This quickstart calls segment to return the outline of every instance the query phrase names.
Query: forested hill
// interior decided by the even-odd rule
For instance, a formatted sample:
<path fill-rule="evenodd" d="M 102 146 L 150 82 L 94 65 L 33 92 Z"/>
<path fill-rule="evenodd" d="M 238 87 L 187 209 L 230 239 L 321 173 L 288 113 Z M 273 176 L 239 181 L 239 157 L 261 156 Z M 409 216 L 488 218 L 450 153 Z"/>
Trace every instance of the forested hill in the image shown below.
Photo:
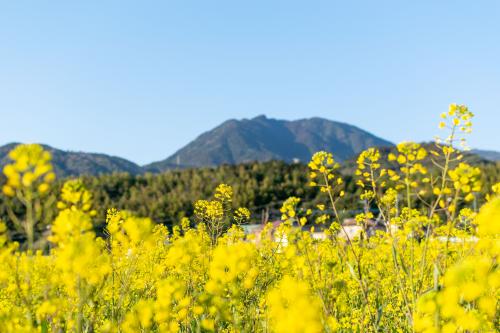
<path fill-rule="evenodd" d="M 260 221 L 263 213 L 270 212 L 270 219 L 279 218 L 279 208 L 285 199 L 291 196 L 302 197 L 304 207 L 314 208 L 321 199 L 316 188 L 308 187 L 308 167 L 302 163 L 291 164 L 280 161 L 252 163 L 180 170 L 173 170 L 159 174 L 149 174 L 133 175 L 126 173 L 105 174 L 98 176 L 84 176 L 83 181 L 94 196 L 94 207 L 99 212 L 95 223 L 103 225 L 107 209 L 112 207 L 128 210 L 140 216 L 151 217 L 155 223 L 162 223 L 170 226 L 179 223 L 181 216 L 192 215 L 194 202 L 198 199 L 208 199 L 217 185 L 223 182 L 234 187 L 234 207 L 248 207 L 252 213 L 252 222 Z M 363 207 L 359 199 L 359 191 L 353 179 L 353 160 L 343 164 L 339 171 L 344 175 L 346 196 L 339 205 L 342 214 L 352 216 L 353 211 Z M 500 164 L 479 159 L 476 155 L 465 158 L 482 169 L 483 189 L 481 193 L 489 192 L 492 185 L 500 180 Z M 0 196 L 0 219 L 8 220 L 4 196 Z M 52 190 L 54 197 L 58 197 L 64 179 L 60 179 Z M 484 202 L 484 194 L 478 197 L 478 203 Z M 0 176 L 0 188 L 6 178 Z"/>
<path fill-rule="evenodd" d="M 272 119 L 261 116 L 253 119 L 230 120 L 210 131 L 205 133 L 165 160 L 142 166 L 123 158 L 103 154 L 61 150 L 47 145 L 41 145 L 52 154 L 55 172 L 59 178 L 87 175 L 97 175 L 117 173 L 128 173 L 132 175 L 144 174 L 148 172 L 159 173 L 169 170 L 218 166 L 224 164 L 233 165 L 256 162 L 277 161 L 307 163 L 314 152 L 322 150 L 332 152 L 337 161 L 350 163 L 362 150 L 371 147 L 378 147 L 384 150 L 394 149 L 394 144 L 353 126 L 320 118 L 314 118 L 290 121 Z M 468 154 L 475 161 L 487 160 L 493 162 L 500 160 L 500 153 L 493 151 L 473 150 Z M 18 143 L 11 143 L 0 147 L 0 169 L 9 162 L 8 154 Z"/>
<path fill-rule="evenodd" d="M 138 165 L 132 162 L 122 158 L 104 154 L 66 151 L 54 148 L 47 145 L 42 145 L 44 149 L 49 151 L 52 156 L 52 162 L 55 171 L 58 177 L 67 177 L 85 175 L 92 175 L 107 174 L 115 172 L 126 172 L 135 175 L 143 172 L 143 169 Z M 8 153 L 19 143 L 11 143 L 0 147 L 0 169 L 9 162 Z"/>
<path fill-rule="evenodd" d="M 203 134 L 170 157 L 162 161 L 140 166 L 123 158 L 101 154 L 60 150 L 46 145 L 42 145 L 52 153 L 56 174 L 60 177 L 86 175 L 96 175 L 117 172 L 126 172 L 133 175 L 148 172 L 161 172 L 173 169 L 180 169 L 188 167 L 207 167 L 225 164 L 237 164 L 258 161 L 265 161 L 276 160 L 288 162 L 299 161 L 303 163 L 307 162 L 315 152 L 323 150 L 332 152 L 337 160 L 342 161 L 353 157 L 364 149 L 371 147 L 392 146 L 392 143 L 351 125 L 319 118 L 314 118 L 290 121 L 271 119 L 264 116 L 260 116 L 252 119 L 229 120 L 214 129 Z M 7 153 L 15 147 L 17 143 L 11 143 L 0 147 L 0 168 L 8 162 Z"/>
<path fill-rule="evenodd" d="M 320 118 L 313 118 L 291 121 L 272 119 L 264 116 L 260 116 L 252 119 L 234 120 L 228 120 L 210 131 L 206 132 L 165 160 L 147 165 L 146 169 L 154 171 L 164 171 L 176 165 L 194 167 L 246 163 L 256 161 L 280 160 L 288 162 L 297 161 L 304 163 L 308 161 L 315 152 L 323 150 L 332 152 L 337 160 L 341 161 L 351 158 L 361 151 L 370 147 L 393 146 L 391 142 L 387 141 L 357 127 L 347 124 Z"/>

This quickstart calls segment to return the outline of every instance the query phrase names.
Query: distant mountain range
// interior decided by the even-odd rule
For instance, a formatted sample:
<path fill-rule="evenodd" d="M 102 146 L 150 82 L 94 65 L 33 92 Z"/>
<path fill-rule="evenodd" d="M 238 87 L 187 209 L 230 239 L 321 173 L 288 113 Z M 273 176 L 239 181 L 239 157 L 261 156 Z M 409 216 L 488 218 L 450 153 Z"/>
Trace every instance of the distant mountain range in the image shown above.
<path fill-rule="evenodd" d="M 122 158 L 103 154 L 67 151 L 60 150 L 46 145 L 42 145 L 52 153 L 54 168 L 59 177 L 76 176 L 85 174 L 92 175 L 117 172 L 126 172 L 132 174 L 138 174 L 146 172 L 162 172 L 167 170 L 180 168 L 214 166 L 224 164 L 236 164 L 255 161 L 282 160 L 288 162 L 307 162 L 314 152 L 323 150 L 332 152 L 339 162 L 354 158 L 361 151 L 370 147 L 393 147 L 392 143 L 354 126 L 321 118 L 313 118 L 291 121 L 271 119 L 264 116 L 260 116 L 252 119 L 229 120 L 209 131 L 204 133 L 171 156 L 161 161 L 142 166 Z M 18 143 L 11 143 L 0 147 L 0 168 L 9 162 L 7 155 Z M 492 151 L 474 150 L 472 152 L 487 160 L 500 162 L 500 153 Z"/>
<path fill-rule="evenodd" d="M 55 172 L 59 177 L 76 176 L 87 174 L 88 175 L 93 175 L 117 172 L 127 172 L 131 174 L 138 174 L 143 172 L 142 167 L 132 162 L 122 158 L 104 154 L 66 151 L 57 149 L 47 145 L 41 145 L 47 150 L 51 152 L 52 156 L 52 162 Z M 11 143 L 0 147 L 0 168 L 9 162 L 8 153 L 19 143 Z"/>
<path fill-rule="evenodd" d="M 500 152 L 488 150 L 471 149 L 473 150 L 469 151 L 474 154 L 478 155 L 483 158 L 490 161 L 500 161 Z"/>

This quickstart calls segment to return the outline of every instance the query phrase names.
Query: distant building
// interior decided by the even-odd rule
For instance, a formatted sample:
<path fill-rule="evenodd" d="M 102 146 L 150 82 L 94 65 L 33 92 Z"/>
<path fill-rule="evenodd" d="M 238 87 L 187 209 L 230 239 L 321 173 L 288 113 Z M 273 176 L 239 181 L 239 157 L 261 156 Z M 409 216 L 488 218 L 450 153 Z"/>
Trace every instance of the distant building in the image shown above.
<path fill-rule="evenodd" d="M 357 223 L 354 218 L 344 219 L 342 226 L 343 227 L 340 232 L 339 236 L 346 238 L 345 234 L 347 234 L 350 238 L 354 238 L 358 236 L 363 230 L 364 226 Z M 367 231 L 366 232 L 369 237 L 376 235 L 376 231 L 381 231 L 386 232 L 387 228 L 383 221 L 376 221 L 371 219 L 366 222 Z"/>
<path fill-rule="evenodd" d="M 363 226 L 358 224 L 354 218 L 344 219 L 344 221 L 338 235 L 342 238 L 347 238 L 347 236 L 351 239 L 358 237 L 363 230 Z M 251 236 L 252 241 L 259 243 L 261 239 L 262 232 L 266 224 L 249 224 L 241 226 L 246 234 Z M 301 228 L 305 231 L 311 231 L 312 238 L 321 240 L 327 238 L 325 230 L 329 228 L 329 225 L 307 225 Z M 371 220 L 369 220 L 368 223 L 367 233 L 368 237 L 374 236 L 377 231 L 386 231 L 386 227 L 383 222 Z M 275 232 L 279 226 L 284 222 L 280 220 L 277 220 L 271 223 L 270 234 L 275 240 L 284 244 L 288 241 L 280 235 L 278 240 L 278 235 L 275 235 Z M 294 228 L 300 228 L 297 224 Z"/>

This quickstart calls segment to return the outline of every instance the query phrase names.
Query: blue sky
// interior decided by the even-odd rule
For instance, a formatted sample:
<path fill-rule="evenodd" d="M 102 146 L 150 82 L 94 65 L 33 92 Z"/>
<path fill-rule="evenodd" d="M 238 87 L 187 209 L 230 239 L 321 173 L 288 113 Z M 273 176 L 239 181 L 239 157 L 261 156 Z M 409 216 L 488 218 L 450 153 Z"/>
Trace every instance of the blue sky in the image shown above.
<path fill-rule="evenodd" d="M 203 132 L 230 118 L 251 118 L 260 114 L 283 119 L 294 119 L 316 116 L 351 123 L 392 141 L 432 139 L 437 132 L 438 115 L 452 102 L 468 104 L 476 115 L 475 130 L 470 140 L 472 147 L 500 150 L 500 1 L 187 1 L 42 1 L 19 1 L 0 1 L 0 144 L 14 141 L 47 143 L 59 148 L 115 154 L 142 163 L 163 159 Z"/>

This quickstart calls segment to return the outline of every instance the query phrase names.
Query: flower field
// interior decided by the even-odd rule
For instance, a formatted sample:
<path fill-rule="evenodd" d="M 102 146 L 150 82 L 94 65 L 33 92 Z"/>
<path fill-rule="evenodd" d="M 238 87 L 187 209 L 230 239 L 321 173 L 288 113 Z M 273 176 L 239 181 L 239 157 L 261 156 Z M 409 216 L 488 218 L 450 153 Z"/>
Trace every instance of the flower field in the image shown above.
<path fill-rule="evenodd" d="M 300 197 L 292 197 L 283 202 L 281 224 L 266 224 L 258 236 L 245 234 L 243 226 L 252 221 L 251 211 L 233 204 L 234 193 L 230 185 L 220 184 L 211 196 L 195 202 L 193 218 L 185 218 L 171 230 L 128 212 L 109 208 L 104 230 L 96 230 L 93 221 L 96 214 L 92 196 L 79 179 L 67 180 L 57 200 L 51 200 L 47 193 L 55 181 L 50 154 L 37 145 L 19 145 L 9 155 L 11 162 L 3 170 L 6 180 L 2 195 L 13 205 L 22 205 L 22 213 L 11 208 L 8 220 L 0 222 L 0 332 L 413 332 L 496 332 L 500 324 L 500 273 L 498 262 L 500 251 L 500 182 L 487 193 L 481 193 L 480 169 L 464 161 L 462 152 L 471 129 L 473 115 L 466 106 L 453 104 L 441 117 L 439 127 L 443 134 L 430 150 L 417 143 L 403 141 L 386 159 L 376 147 L 359 154 L 354 175 L 365 209 L 354 217 L 361 231 L 354 236 L 348 236 L 338 208 L 345 194 L 344 180 L 338 172 L 339 165 L 329 152 L 316 152 L 309 164 L 309 186 L 319 188 L 325 200 L 314 209 L 302 209 Z M 49 205 L 56 205 L 59 212 L 43 235 L 34 232 Z M 12 230 L 23 235 L 22 243 L 11 240 Z M 488 202 L 480 208 L 475 205 L 479 196 Z M 381 228 L 369 233 L 374 222 Z M 321 240 L 315 237 L 319 229 L 322 234 Z"/>

